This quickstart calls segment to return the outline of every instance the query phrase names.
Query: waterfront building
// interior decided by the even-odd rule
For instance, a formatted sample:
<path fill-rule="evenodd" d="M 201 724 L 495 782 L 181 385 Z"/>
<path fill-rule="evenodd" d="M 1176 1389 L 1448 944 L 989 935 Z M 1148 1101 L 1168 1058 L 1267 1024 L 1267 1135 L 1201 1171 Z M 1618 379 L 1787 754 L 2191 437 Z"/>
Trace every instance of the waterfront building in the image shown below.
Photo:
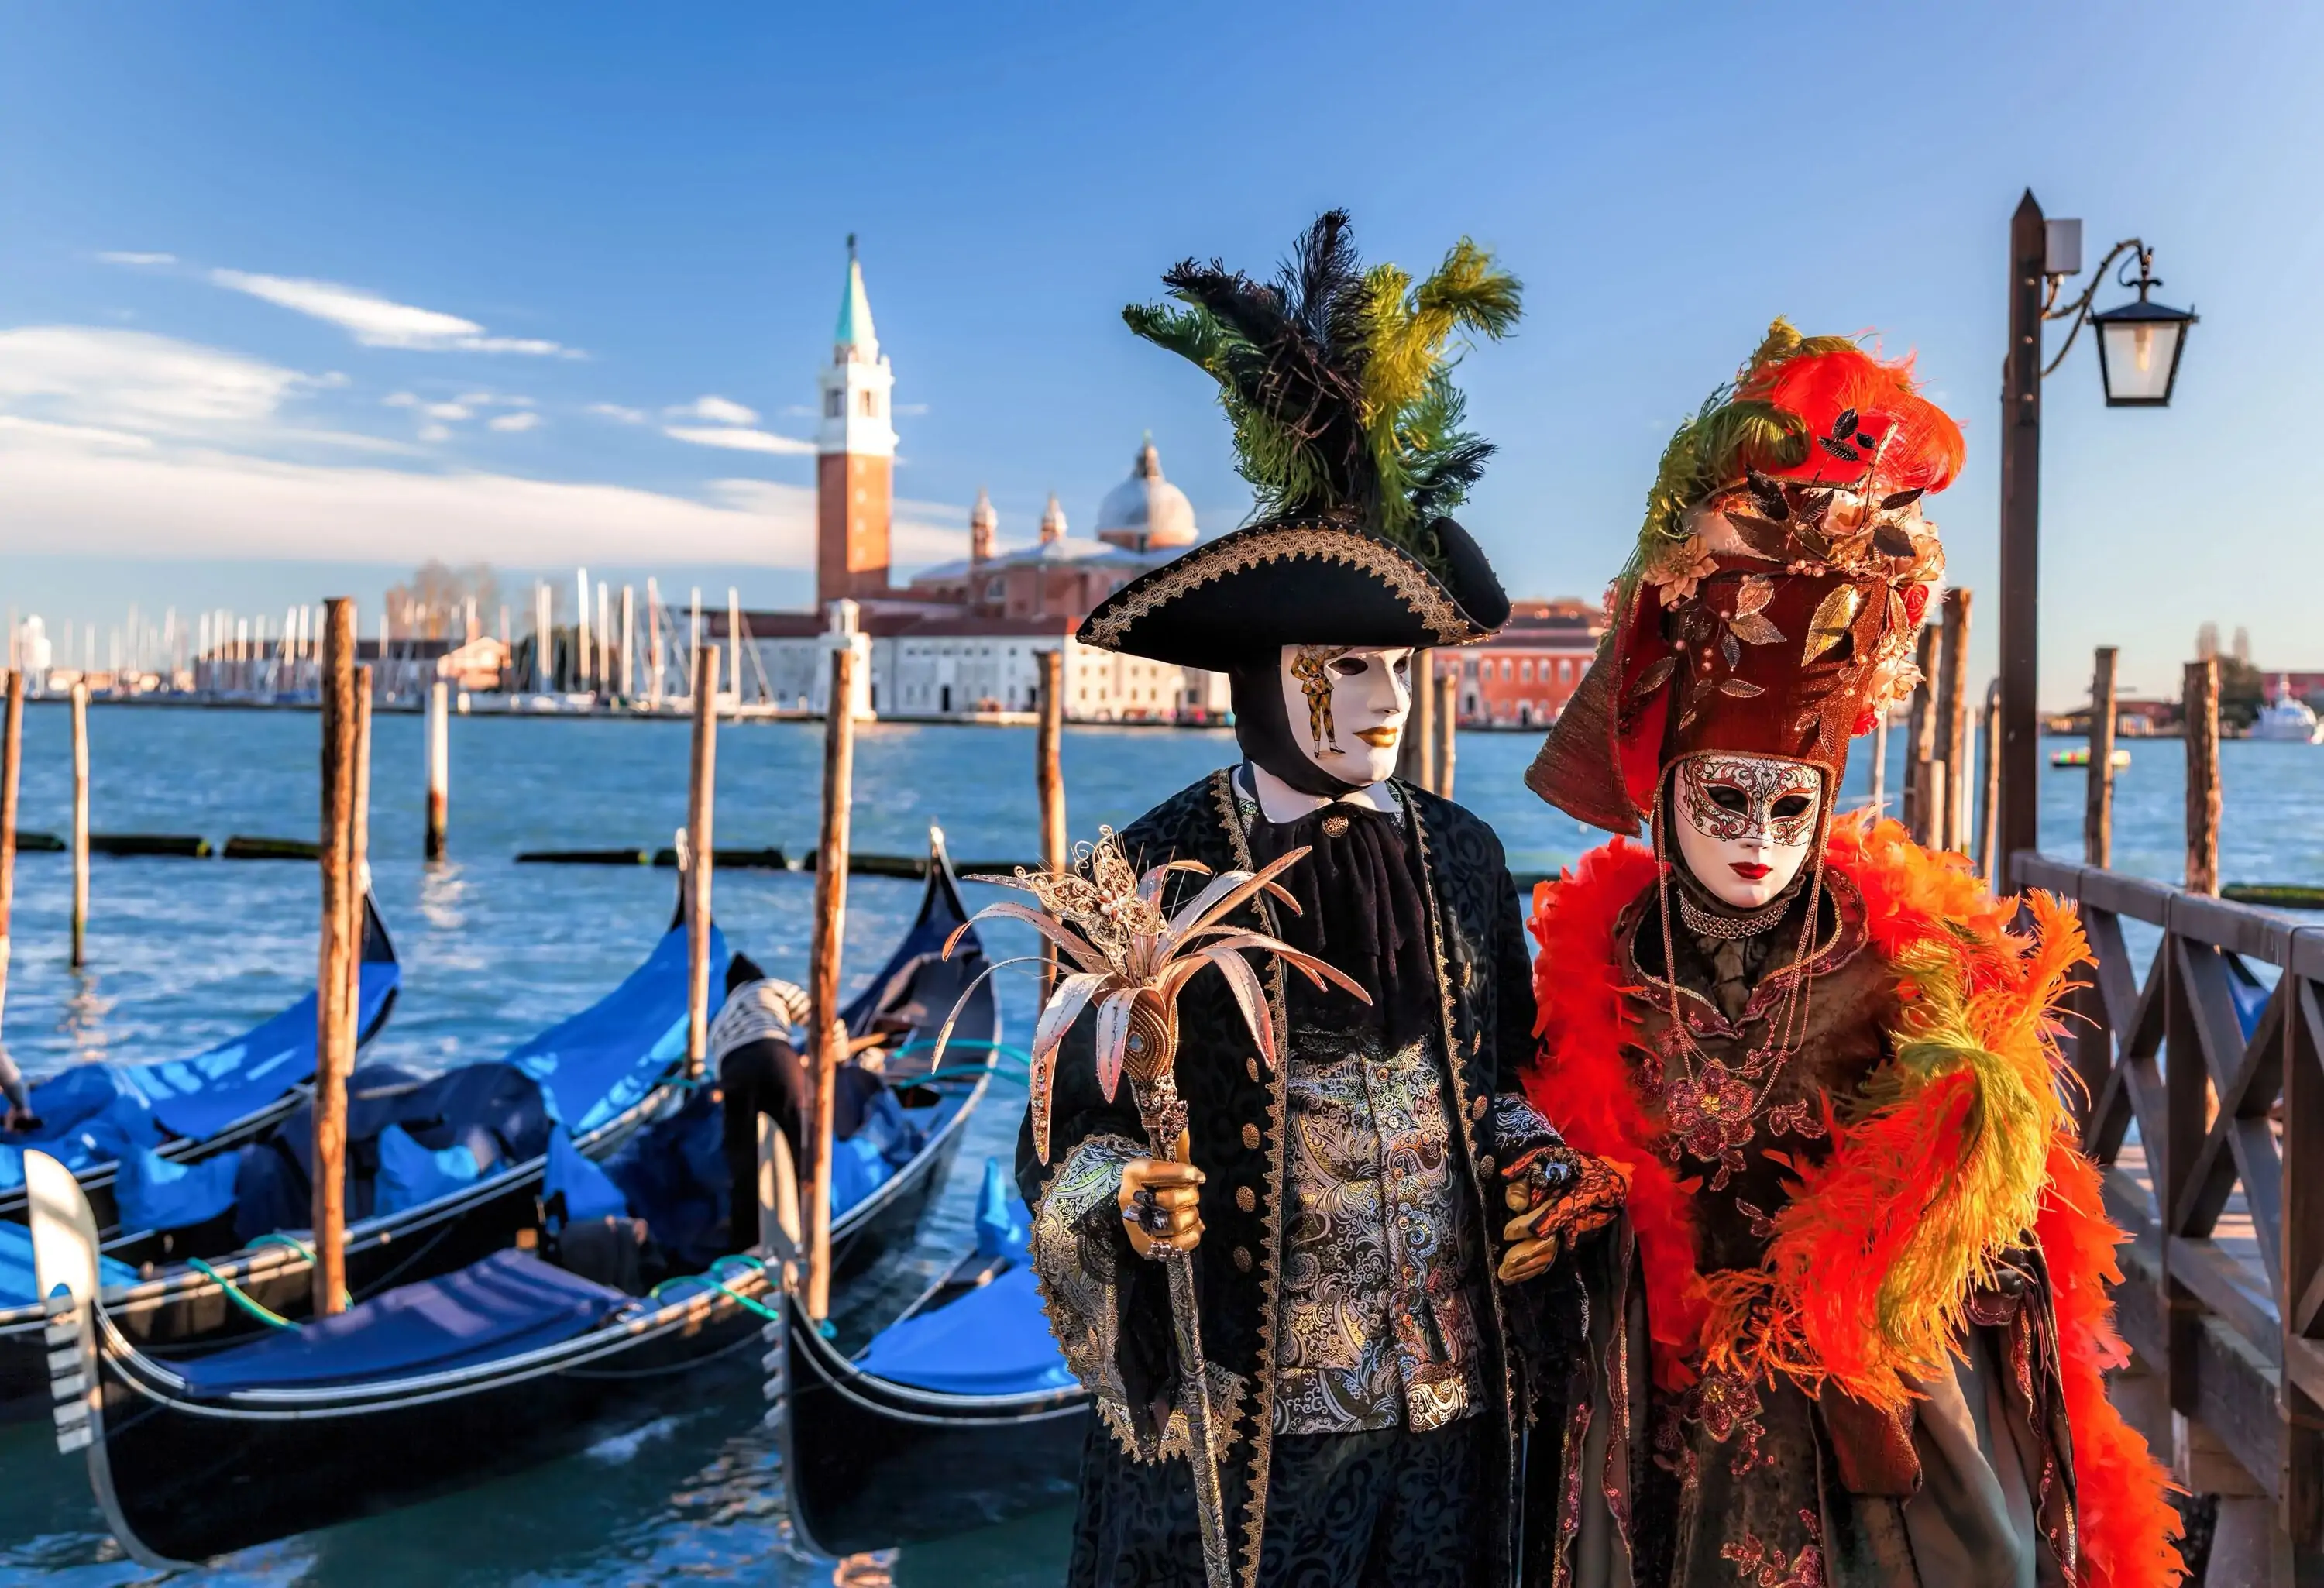
<path fill-rule="evenodd" d="M 1459 677 L 1459 717 L 1464 727 L 1542 728 L 1555 721 L 1580 682 L 1604 632 L 1603 614 L 1591 604 L 1569 600 L 1515 602 L 1508 626 L 1479 646 L 1434 653 L 1437 675 Z"/>

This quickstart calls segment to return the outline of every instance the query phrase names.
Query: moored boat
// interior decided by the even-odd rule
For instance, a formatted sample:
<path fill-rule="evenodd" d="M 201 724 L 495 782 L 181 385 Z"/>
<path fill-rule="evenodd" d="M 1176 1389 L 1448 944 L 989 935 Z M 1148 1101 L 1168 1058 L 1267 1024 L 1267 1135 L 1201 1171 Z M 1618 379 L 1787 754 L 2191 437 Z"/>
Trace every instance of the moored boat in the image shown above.
<path fill-rule="evenodd" d="M 161 1360 L 116 1325 L 87 1205 L 56 1166 L 35 1159 L 32 1235 L 42 1294 L 66 1289 L 42 1311 L 60 1449 L 86 1452 L 93 1488 L 113 1531 L 134 1558 L 153 1566 L 189 1563 L 361 1514 L 378 1513 L 583 1444 L 598 1417 L 636 1403 L 687 1370 L 759 1344 L 781 1291 L 763 1249 L 716 1259 L 639 1295 L 568 1268 L 574 1227 L 543 1230 L 536 1249 L 497 1249 L 450 1272 L 386 1289 L 343 1313 L 186 1360 Z M 988 1085 L 1001 1033 L 989 987 L 962 1020 L 970 1048 L 942 1073 L 919 1061 L 965 979 L 984 967 L 973 936 L 947 963 L 940 950 L 964 917 L 947 866 L 937 864 L 910 933 L 844 1016 L 853 1036 L 888 1038 L 887 1084 L 913 1135 L 910 1156 L 833 1208 L 832 1249 L 841 1272 L 911 1228 L 950 1168 L 967 1121 Z M 601 1194 L 617 1175 L 560 1150 L 550 1171 L 573 1177 L 542 1199 Z M 638 1153 L 683 1110 L 659 1118 L 624 1149 Z M 689 1143 L 669 1134 L 659 1138 L 682 1160 Z"/>
<path fill-rule="evenodd" d="M 25 1217 L 20 1153 L 36 1148 L 70 1168 L 89 1197 L 102 1233 L 117 1233 L 114 1186 L 123 1156 L 151 1150 L 164 1163 L 193 1164 L 247 1144 L 278 1125 L 305 1097 L 315 1071 L 317 1014 L 312 991 L 250 1029 L 189 1057 L 138 1063 L 92 1062 L 74 1065 L 33 1085 L 30 1099 L 42 1124 L 26 1132 L 0 1131 L 0 1219 L 21 1221 Z M 401 966 L 376 903 L 366 892 L 359 969 L 358 1046 L 368 1044 L 386 1024 L 400 990 Z M 0 1291 L 0 1306 L 16 1298 Z"/>
<path fill-rule="evenodd" d="M 648 1122 L 683 1104 L 687 934 L 673 926 L 639 968 L 598 1002 L 530 1039 L 502 1058 L 422 1078 L 376 1062 L 361 1066 L 349 1082 L 349 1223 L 345 1242 L 346 1286 L 358 1300 L 389 1286 L 446 1272 L 503 1248 L 536 1223 L 553 1149 L 567 1146 L 584 1158 L 607 1158 Z M 106 1316 L 125 1339 L 169 1356 L 215 1348 L 307 1311 L 312 1254 L 301 1238 L 308 1221 L 311 1099 L 301 1091 L 262 1131 L 189 1163 L 147 1149 L 115 1163 L 106 1197 L 134 1214 L 98 1236 L 109 1281 Z M 48 1376 L 36 1292 L 0 1296 L 0 1420 L 43 1415 Z M 714 975 L 722 973 L 727 949 L 713 929 Z M 315 1024 L 310 995 L 305 1019 L 310 1052 Z"/>
<path fill-rule="evenodd" d="M 1025 1251 L 1026 1216 L 994 1161 L 989 1163 L 981 1201 L 977 1245 L 853 1360 L 807 1321 L 798 1305 L 783 1306 L 781 1371 L 767 1386 L 779 1425 L 786 1491 L 792 1522 L 802 1542 L 818 1553 L 839 1557 L 964 1532 L 1070 1500 L 1094 1414 L 1092 1400 L 1072 1376 L 1051 1334 Z"/>

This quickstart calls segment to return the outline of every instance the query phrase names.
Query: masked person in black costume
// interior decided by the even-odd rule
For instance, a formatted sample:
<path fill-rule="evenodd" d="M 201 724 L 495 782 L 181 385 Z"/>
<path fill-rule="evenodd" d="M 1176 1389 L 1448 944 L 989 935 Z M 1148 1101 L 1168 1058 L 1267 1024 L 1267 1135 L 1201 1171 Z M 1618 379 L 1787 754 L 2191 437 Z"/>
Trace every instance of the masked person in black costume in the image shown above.
<path fill-rule="evenodd" d="M 1197 977 L 1180 996 L 1177 1083 L 1189 1106 L 1190 1164 L 1150 1158 L 1126 1088 L 1109 1103 L 1094 1080 L 1088 1017 L 1068 1039 L 1056 1072 L 1049 1166 L 1020 1138 L 1019 1180 L 1035 1217 L 1031 1252 L 1060 1345 L 1101 1411 L 1084 1461 L 1069 1581 L 1079 1588 L 1201 1584 L 1204 1573 L 1161 1265 L 1142 1260 L 1166 1244 L 1194 1253 L 1234 1576 L 1240 1584 L 1497 1584 L 1518 1576 L 1526 1507 L 1523 1445 L 1539 1387 L 1562 1383 L 1554 1358 L 1580 1325 L 1563 1243 L 1611 1216 L 1613 1197 L 1516 1089 L 1513 1068 L 1531 1052 L 1535 1002 L 1517 900 L 1498 838 L 1465 809 L 1392 778 L 1421 647 L 1474 643 L 1506 621 L 1509 605 L 1476 543 L 1449 517 L 1490 448 L 1462 432 L 1443 345 L 1457 329 L 1498 337 L 1516 321 L 1517 285 L 1465 240 L 1427 282 L 1360 266 L 1339 212 L 1320 219 L 1277 283 L 1187 263 L 1165 278 L 1183 308 L 1132 309 L 1130 325 L 1219 378 L 1259 519 L 1128 584 L 1093 611 L 1078 637 L 1101 648 L 1230 672 L 1241 761 L 1165 800 L 1120 836 L 1133 866 L 1182 860 L 1248 872 L 1298 847 L 1309 853 L 1282 876 L 1299 909 L 1263 898 L 1229 919 L 1328 960 L 1367 990 L 1369 1003 L 1259 964 L 1281 1065 L 1263 1066 L 1222 976 Z"/>

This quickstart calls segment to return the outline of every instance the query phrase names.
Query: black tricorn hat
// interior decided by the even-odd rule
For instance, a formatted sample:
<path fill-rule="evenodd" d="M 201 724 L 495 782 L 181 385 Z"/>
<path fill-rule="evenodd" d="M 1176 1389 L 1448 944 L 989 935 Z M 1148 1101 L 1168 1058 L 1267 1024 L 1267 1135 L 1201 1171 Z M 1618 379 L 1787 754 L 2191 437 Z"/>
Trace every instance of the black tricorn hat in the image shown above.
<path fill-rule="evenodd" d="M 1293 644 L 1424 647 L 1479 642 L 1508 620 L 1508 602 L 1480 549 L 1449 514 L 1480 476 L 1492 445 L 1462 429 L 1464 411 L 1446 344 L 1457 331 L 1502 337 L 1518 319 L 1519 283 L 1465 237 L 1418 283 L 1390 264 L 1367 269 L 1355 254 L 1344 211 L 1321 216 L 1271 282 L 1188 259 L 1163 277 L 1177 305 L 1130 306 L 1123 314 L 1133 331 L 1194 362 L 1219 383 L 1222 404 L 1233 426 L 1239 468 L 1258 496 L 1253 522 L 1138 577 L 1101 602 L 1079 631 L 1084 643 L 1175 663 L 1224 669 Z"/>
<path fill-rule="evenodd" d="M 1236 531 L 1195 548 L 1121 586 L 1099 604 L 1077 632 L 1082 643 L 1171 663 L 1224 670 L 1240 663 L 1270 659 L 1286 644 L 1425 648 L 1471 644 L 1487 637 L 1508 621 L 1509 602 L 1480 549 L 1455 520 L 1442 518 L 1431 527 L 1445 571 L 1441 575 L 1401 546 L 1343 520 L 1276 520 Z"/>

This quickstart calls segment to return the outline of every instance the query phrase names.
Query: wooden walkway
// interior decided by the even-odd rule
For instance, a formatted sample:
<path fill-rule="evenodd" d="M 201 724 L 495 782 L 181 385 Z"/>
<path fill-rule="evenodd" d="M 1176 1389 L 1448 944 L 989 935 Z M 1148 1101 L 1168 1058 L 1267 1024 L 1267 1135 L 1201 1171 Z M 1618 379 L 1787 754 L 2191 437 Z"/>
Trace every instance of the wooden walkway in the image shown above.
<path fill-rule="evenodd" d="M 2324 929 L 2282 914 L 2020 852 L 2010 868 L 2015 886 L 2045 888 L 2079 902 L 2098 965 L 2070 1001 L 2063 1048 L 2087 1094 L 2083 1145 L 2106 1169 L 2108 1209 L 2132 1236 L 2116 1302 L 2124 1337 L 2161 1376 L 2172 1409 L 2205 1427 L 2275 1505 L 2278 1522 L 2307 1565 L 2324 1548 Z M 2154 928 L 2153 953 L 2134 956 L 2125 937 L 2126 921 Z"/>

